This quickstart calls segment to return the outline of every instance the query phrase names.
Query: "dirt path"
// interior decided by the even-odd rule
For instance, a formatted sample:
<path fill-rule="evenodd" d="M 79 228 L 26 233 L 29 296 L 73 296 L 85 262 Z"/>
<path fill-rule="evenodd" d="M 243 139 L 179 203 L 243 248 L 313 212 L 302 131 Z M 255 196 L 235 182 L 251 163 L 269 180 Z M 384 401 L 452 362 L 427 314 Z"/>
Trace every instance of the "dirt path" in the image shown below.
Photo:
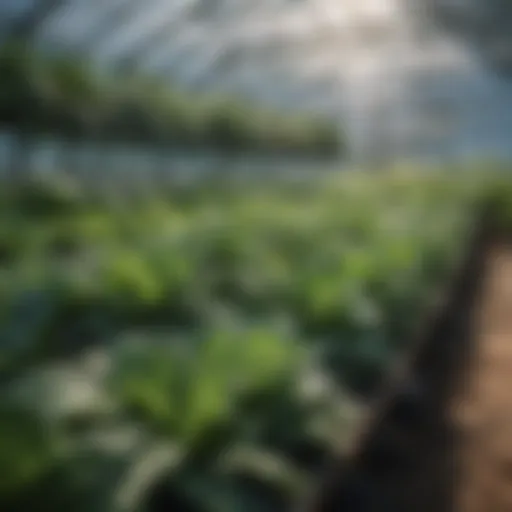
<path fill-rule="evenodd" d="M 483 231 L 476 238 L 445 305 L 427 327 L 415 354 L 409 358 L 400 377 L 377 406 L 352 454 L 337 463 L 330 473 L 308 512 L 512 512 L 512 243 L 498 242 Z"/>
<path fill-rule="evenodd" d="M 488 254 L 481 306 L 476 316 L 475 335 L 475 352 L 468 379 L 460 400 L 454 399 L 453 417 L 460 430 L 459 456 L 461 460 L 461 470 L 457 487 L 456 510 L 462 512 L 499 512 L 512 511 L 512 247 L 500 246 Z"/>

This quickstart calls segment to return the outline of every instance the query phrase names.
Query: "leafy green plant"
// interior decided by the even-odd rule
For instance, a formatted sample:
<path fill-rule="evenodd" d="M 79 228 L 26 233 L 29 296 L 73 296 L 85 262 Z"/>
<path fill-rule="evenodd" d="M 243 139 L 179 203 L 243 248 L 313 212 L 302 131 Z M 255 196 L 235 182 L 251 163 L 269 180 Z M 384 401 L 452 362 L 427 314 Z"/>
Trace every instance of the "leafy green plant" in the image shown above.
<path fill-rule="evenodd" d="M 157 151 L 182 145 L 220 149 L 229 152 L 248 149 L 271 152 L 284 151 L 333 155 L 338 149 L 335 125 L 323 119 L 286 119 L 283 123 L 282 116 L 276 113 L 258 116 L 259 108 L 228 100 L 219 101 L 215 98 L 198 98 L 139 77 L 101 77 L 82 63 L 59 56 L 50 57 L 23 46 L 11 44 L 0 49 L 0 124 L 10 129 L 21 130 L 20 134 L 25 138 L 40 134 L 57 135 L 68 144 L 83 139 L 100 143 L 111 142 L 125 142 L 138 143 Z"/>
<path fill-rule="evenodd" d="M 334 446 L 350 443 L 363 407 L 354 396 L 372 394 L 387 363 L 402 349 L 418 316 L 460 257 L 462 244 L 480 203 L 501 194 L 494 211 L 507 226 L 510 196 L 504 180 L 495 174 L 463 176 L 459 181 L 447 175 L 398 172 L 384 175 L 347 175 L 298 186 L 204 185 L 179 198 L 175 190 L 117 208 L 74 190 L 35 183 L 11 195 L 0 193 L 1 231 L 6 254 L 0 265 L 0 391 L 10 394 L 0 413 L 9 416 L 0 432 L 0 466 L 15 468 L 0 494 L 6 509 L 36 509 L 34 503 L 45 503 L 53 510 L 128 512 L 185 506 L 202 512 L 281 511 L 307 488 L 307 480 Z M 101 364 L 88 361 L 97 349 Z M 12 392 L 22 386 L 24 399 Z"/>

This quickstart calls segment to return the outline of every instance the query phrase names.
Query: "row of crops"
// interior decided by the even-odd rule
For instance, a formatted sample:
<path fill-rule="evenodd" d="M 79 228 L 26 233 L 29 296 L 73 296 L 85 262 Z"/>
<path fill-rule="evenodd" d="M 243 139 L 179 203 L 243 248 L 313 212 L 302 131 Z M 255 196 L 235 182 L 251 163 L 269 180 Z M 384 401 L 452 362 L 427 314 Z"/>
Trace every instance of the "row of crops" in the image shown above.
<path fill-rule="evenodd" d="M 484 181 L 481 175 L 396 173 L 377 176 L 349 175 L 302 185 L 199 187 L 185 191 L 162 190 L 157 197 L 129 202 L 109 202 L 67 185 L 35 185 L 3 192 L 0 198 L 0 332 L 1 341 L 0 502 L 2 510 L 44 510 L 65 511 L 283 511 L 301 497 L 327 454 L 340 444 L 348 443 L 366 399 L 377 387 L 382 371 L 403 345 L 421 312 L 456 263 Z"/>
<path fill-rule="evenodd" d="M 172 147 L 213 148 L 231 152 L 249 150 L 271 153 L 304 154 L 335 156 L 340 152 L 339 133 L 333 123 L 310 116 L 290 115 L 250 106 L 246 103 L 220 97 L 202 96 L 172 88 L 160 79 L 154 79 L 95 72 L 78 60 L 65 55 L 47 55 L 18 44 L 9 44 L 0 48 L 0 128 L 19 131 L 24 142 L 38 136 L 52 136 L 68 141 L 69 145 L 85 140 L 100 144 L 117 143 L 145 145 L 154 150 Z"/>

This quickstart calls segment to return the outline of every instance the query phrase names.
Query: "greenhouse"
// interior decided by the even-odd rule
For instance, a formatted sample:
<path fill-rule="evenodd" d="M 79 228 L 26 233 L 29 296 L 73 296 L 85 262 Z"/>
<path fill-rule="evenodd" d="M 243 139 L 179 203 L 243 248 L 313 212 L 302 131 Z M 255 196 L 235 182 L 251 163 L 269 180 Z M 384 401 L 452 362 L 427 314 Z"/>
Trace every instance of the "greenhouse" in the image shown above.
<path fill-rule="evenodd" d="M 357 0 L 5 0 L 0 2 L 0 511 L 5 512 L 360 512 L 427 512 L 486 512 L 487 474 L 507 488 L 509 441 L 499 428 L 482 447 L 499 475 L 477 471 L 480 464 L 468 463 L 462 495 L 485 497 L 482 508 L 449 505 L 454 440 L 479 438 L 478 414 L 501 427 L 509 393 L 483 391 L 472 408 L 462 386 L 473 328 L 484 363 L 470 382 L 509 384 L 509 343 L 485 343 L 510 337 L 511 201 L 509 166 L 512 100 L 506 46 L 510 15 L 506 2 Z M 423 316 L 444 297 L 439 314 L 414 338 Z M 449 411 L 466 433 L 458 435 L 446 425 Z M 473 322 L 482 311 L 483 319 L 494 318 L 504 337 L 494 336 L 492 322 Z M 479 452 L 469 441 L 456 457 Z M 477 297 L 484 298 L 481 310 L 472 306 Z M 492 500 L 511 494 L 492 492 Z"/>

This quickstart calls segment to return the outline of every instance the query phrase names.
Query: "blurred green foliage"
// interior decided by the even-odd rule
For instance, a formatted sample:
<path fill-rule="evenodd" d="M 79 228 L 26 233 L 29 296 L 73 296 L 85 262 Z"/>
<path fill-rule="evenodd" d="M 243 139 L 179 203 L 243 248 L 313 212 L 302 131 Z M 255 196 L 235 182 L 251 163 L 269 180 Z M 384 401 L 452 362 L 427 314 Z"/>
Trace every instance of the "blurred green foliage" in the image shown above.
<path fill-rule="evenodd" d="M 372 393 L 389 361 L 398 353 L 421 312 L 457 262 L 477 205 L 489 189 L 490 176 L 475 174 L 397 172 L 383 175 L 352 174 L 298 185 L 267 185 L 197 186 L 189 190 L 162 190 L 150 199 L 110 203 L 64 183 L 30 184 L 0 193 L 0 377 L 0 469 L 5 476 L 0 487 L 1 510 L 166 511 L 285 511 L 301 496 L 324 457 L 340 444 L 348 443 L 363 407 L 357 396 Z M 502 182 L 492 185 L 506 198 Z"/>
<path fill-rule="evenodd" d="M 25 136 L 31 136 L 48 134 L 72 141 L 87 140 L 106 142 L 135 143 L 152 147 L 182 148 L 187 147 L 215 148 L 226 151 L 256 150 L 273 153 L 301 153 L 330 156 L 336 155 L 340 152 L 339 136 L 336 128 L 331 122 L 309 116 L 286 115 L 249 106 L 242 102 L 209 96 L 198 97 L 154 81 L 137 77 L 100 76 L 84 64 L 70 58 L 40 54 L 22 45 L 10 44 L 0 48 L 0 126 L 22 130 Z"/>

